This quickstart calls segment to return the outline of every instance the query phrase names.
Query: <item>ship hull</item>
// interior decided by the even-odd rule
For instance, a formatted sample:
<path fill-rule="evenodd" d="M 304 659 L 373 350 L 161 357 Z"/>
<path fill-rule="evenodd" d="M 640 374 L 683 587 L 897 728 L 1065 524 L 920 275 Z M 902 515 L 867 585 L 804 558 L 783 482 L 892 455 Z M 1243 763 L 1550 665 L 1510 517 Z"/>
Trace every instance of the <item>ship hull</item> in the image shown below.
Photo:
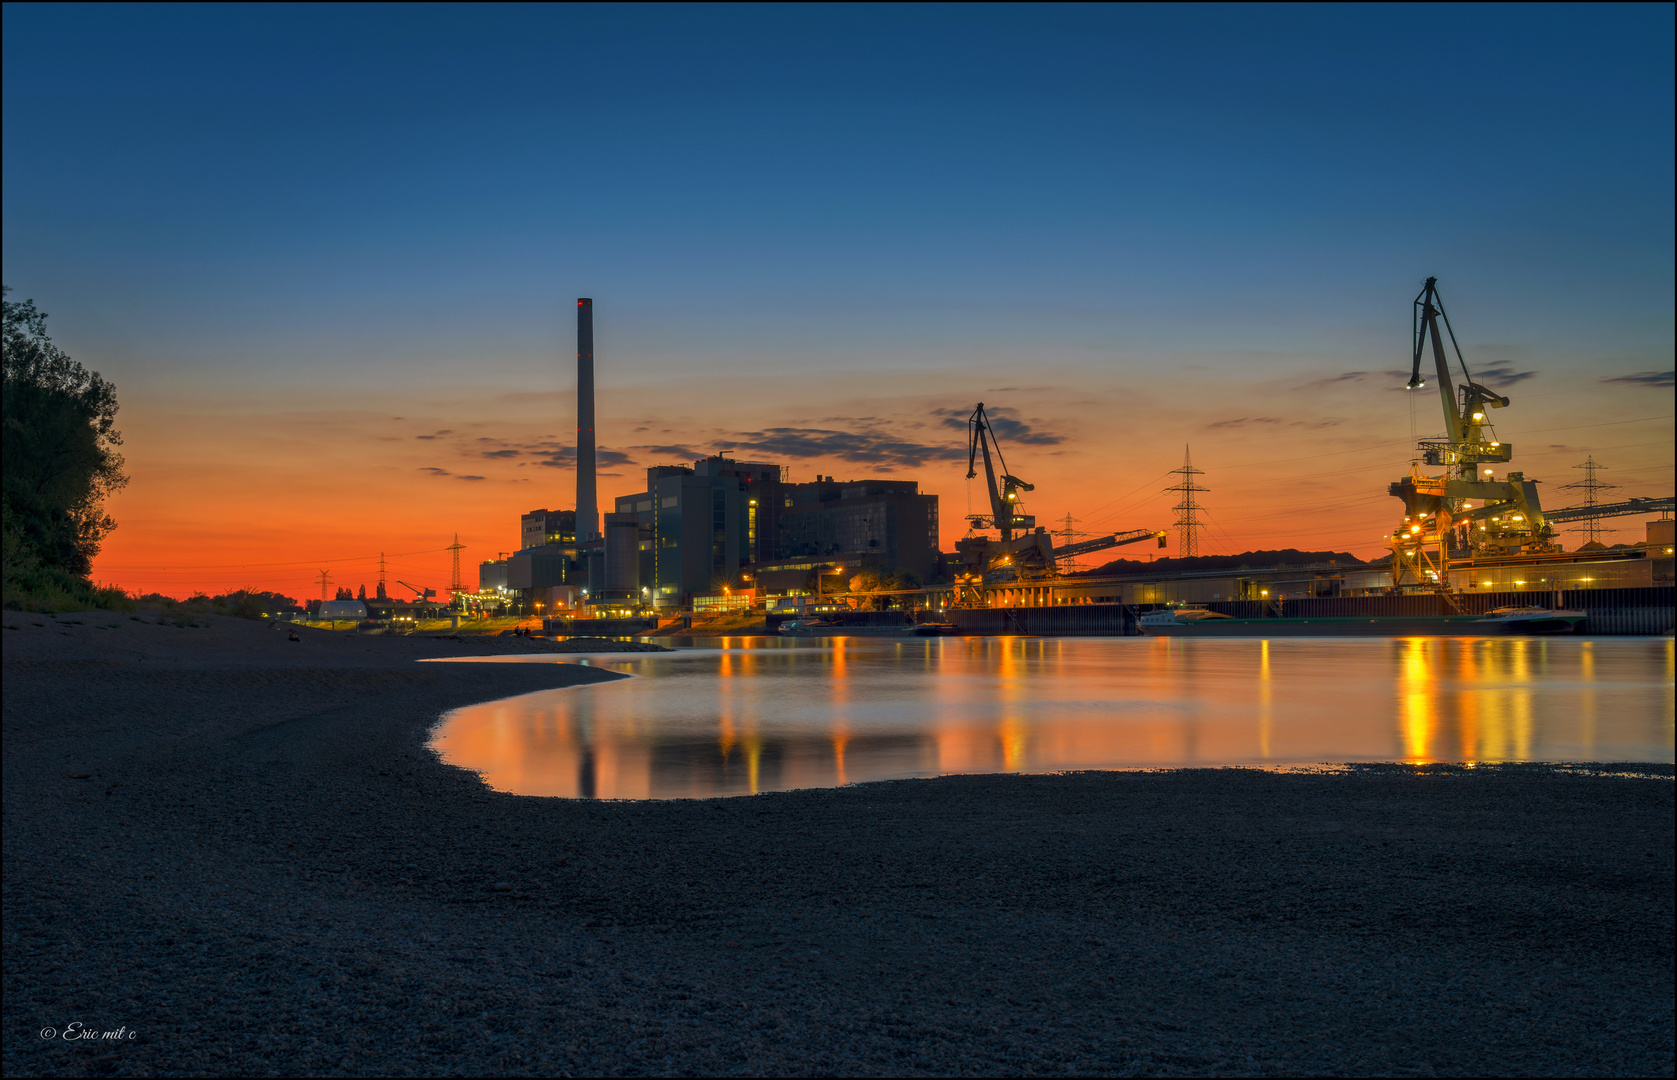
<path fill-rule="evenodd" d="M 1209 619 L 1178 623 L 1142 623 L 1140 628 L 1147 636 L 1218 637 L 1335 637 L 1339 636 L 1384 637 L 1484 635 L 1505 635 L 1508 631 L 1482 624 L 1479 616 L 1361 617 L 1308 618 Z"/>
<path fill-rule="evenodd" d="M 933 636 L 943 632 L 939 627 L 927 625 L 873 626 L 860 625 L 848 626 L 843 625 L 794 628 L 784 625 L 778 629 L 779 635 L 793 637 L 898 637 Z"/>

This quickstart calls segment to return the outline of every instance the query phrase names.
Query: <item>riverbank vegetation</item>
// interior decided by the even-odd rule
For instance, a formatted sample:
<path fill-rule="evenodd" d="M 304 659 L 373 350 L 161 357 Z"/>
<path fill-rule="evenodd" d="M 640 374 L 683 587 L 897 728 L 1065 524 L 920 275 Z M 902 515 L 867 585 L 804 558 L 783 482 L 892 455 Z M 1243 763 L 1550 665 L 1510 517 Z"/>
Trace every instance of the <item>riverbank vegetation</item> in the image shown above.
<path fill-rule="evenodd" d="M 3 484 L 0 489 L 0 511 L 3 515 L 4 607 L 41 611 L 126 607 L 132 602 L 118 589 L 97 586 L 91 579 L 92 561 L 116 524 L 104 511 L 105 498 L 127 483 L 114 420 L 118 405 L 114 386 L 69 357 L 52 343 L 45 330 L 46 317 L 29 299 L 19 303 L 3 300 Z"/>

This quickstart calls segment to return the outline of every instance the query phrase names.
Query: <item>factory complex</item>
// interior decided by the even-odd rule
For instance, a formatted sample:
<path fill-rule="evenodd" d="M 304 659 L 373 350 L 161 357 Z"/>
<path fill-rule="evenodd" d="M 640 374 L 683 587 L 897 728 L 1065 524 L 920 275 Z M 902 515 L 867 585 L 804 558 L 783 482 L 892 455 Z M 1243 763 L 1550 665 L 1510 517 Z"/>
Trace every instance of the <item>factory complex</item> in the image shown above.
<path fill-rule="evenodd" d="M 662 465 L 646 469 L 646 490 L 617 498 L 597 537 L 587 537 L 575 511 L 538 509 L 521 517 L 522 549 L 479 565 L 479 591 L 468 598 L 477 604 L 503 604 L 536 613 L 598 609 L 615 612 L 737 609 L 820 592 L 824 577 L 828 590 L 869 570 L 913 590 L 936 580 L 941 571 L 936 496 L 920 494 L 916 482 L 893 479 L 840 481 L 825 476 L 808 483 L 786 483 L 782 466 L 714 456 L 686 465 Z"/>
<path fill-rule="evenodd" d="M 533 509 L 521 518 L 519 549 L 480 564 L 477 591 L 455 590 L 456 608 L 543 616 L 559 631 L 585 619 L 643 620 L 645 625 L 754 611 L 770 618 L 817 613 L 884 614 L 984 633 L 1132 633 L 1139 612 L 1184 603 L 1239 619 L 1465 617 L 1510 602 L 1589 607 L 1600 632 L 1661 632 L 1670 628 L 1673 534 L 1671 497 L 1601 502 L 1591 460 L 1582 504 L 1544 511 L 1534 479 L 1498 468 L 1513 459 L 1513 447 L 1497 438 L 1489 415 L 1510 400 L 1473 380 L 1457 346 L 1452 366 L 1439 329 L 1456 342 L 1432 277 L 1415 302 L 1411 392 L 1425 389 L 1432 374 L 1441 406 L 1445 436 L 1419 440 L 1409 473 L 1387 485 L 1404 512 L 1390 538 L 1391 558 L 1365 564 L 1343 557 L 1310 562 L 1297 552 L 1251 553 L 1250 565 L 1197 557 L 1199 470 L 1185 457 L 1173 522 L 1180 558 L 1167 566 L 1121 560 L 1097 574 L 1077 572 L 1074 558 L 1130 544 L 1165 547 L 1170 532 L 1156 525 L 1060 544 L 1022 506 L 1033 486 L 1010 471 L 982 402 L 968 418 L 968 478 L 983 476 L 990 513 L 971 515 L 954 552 L 940 552 L 938 500 L 910 479 L 824 476 L 794 484 L 781 463 L 737 460 L 725 454 L 647 468 L 643 490 L 612 496 L 602 511 L 596 494 L 592 299 L 577 300 L 577 460 L 575 509 Z M 1609 548 L 1600 542 L 1601 518 L 1652 515 L 1643 542 Z M 1556 541 L 1556 524 L 1582 523 L 1586 541 L 1571 552 Z"/>

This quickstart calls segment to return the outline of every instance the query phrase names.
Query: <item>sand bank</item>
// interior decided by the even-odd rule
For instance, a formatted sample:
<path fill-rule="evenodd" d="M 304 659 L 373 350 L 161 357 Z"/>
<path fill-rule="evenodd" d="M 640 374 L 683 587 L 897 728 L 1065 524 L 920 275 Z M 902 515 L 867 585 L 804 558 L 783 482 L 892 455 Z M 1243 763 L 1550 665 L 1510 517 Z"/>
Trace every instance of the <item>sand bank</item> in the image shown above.
<path fill-rule="evenodd" d="M 100 613 L 56 619 L 4 613 L 5 1069 L 11 1075 L 546 1073 L 1668 1074 L 1672 1071 L 1673 785 L 1669 780 L 1569 775 L 1536 768 L 1421 773 L 1398 768 L 1313 776 L 1226 771 L 944 778 L 700 802 L 586 803 L 499 795 L 428 754 L 423 735 L 444 708 L 614 675 L 578 665 L 414 664 L 413 659 L 479 651 L 481 644 L 314 634 L 295 644 L 262 624 L 216 619 L 209 628 L 158 626 Z M 63 1041 L 68 1024 L 135 1038 Z"/>

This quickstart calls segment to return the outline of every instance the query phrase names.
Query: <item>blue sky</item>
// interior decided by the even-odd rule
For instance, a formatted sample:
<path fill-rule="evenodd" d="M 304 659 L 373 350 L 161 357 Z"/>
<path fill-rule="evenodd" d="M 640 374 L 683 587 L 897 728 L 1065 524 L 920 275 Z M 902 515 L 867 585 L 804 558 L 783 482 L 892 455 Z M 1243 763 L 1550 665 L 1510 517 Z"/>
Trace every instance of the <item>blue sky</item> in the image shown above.
<path fill-rule="evenodd" d="M 740 411 L 735 430 L 821 424 L 824 413 L 905 420 L 1023 380 L 1042 389 L 1016 407 L 1099 443 L 1076 402 L 1131 391 L 1197 399 L 1205 425 L 1237 417 L 1255 387 L 1406 364 L 1410 301 L 1426 274 L 1438 275 L 1469 356 L 1536 373 L 1521 389 L 1569 400 L 1599 379 L 1673 367 L 1673 8 L 1669 6 L 481 6 L 8 6 L 4 10 L 4 255 L 6 282 L 50 312 L 59 341 L 116 380 L 132 415 L 212 401 L 218 410 L 283 406 L 298 415 L 385 399 L 389 416 L 472 408 L 487 423 L 505 397 L 564 389 L 573 296 L 597 299 L 604 415 L 671 417 L 670 386 L 693 417 Z M 1276 388 L 1283 407 L 1303 416 L 1330 403 Z M 1148 441 L 1200 439 L 1178 418 Z M 1636 466 L 1669 486 L 1669 452 Z M 753 414 L 740 385 L 767 385 Z"/>

